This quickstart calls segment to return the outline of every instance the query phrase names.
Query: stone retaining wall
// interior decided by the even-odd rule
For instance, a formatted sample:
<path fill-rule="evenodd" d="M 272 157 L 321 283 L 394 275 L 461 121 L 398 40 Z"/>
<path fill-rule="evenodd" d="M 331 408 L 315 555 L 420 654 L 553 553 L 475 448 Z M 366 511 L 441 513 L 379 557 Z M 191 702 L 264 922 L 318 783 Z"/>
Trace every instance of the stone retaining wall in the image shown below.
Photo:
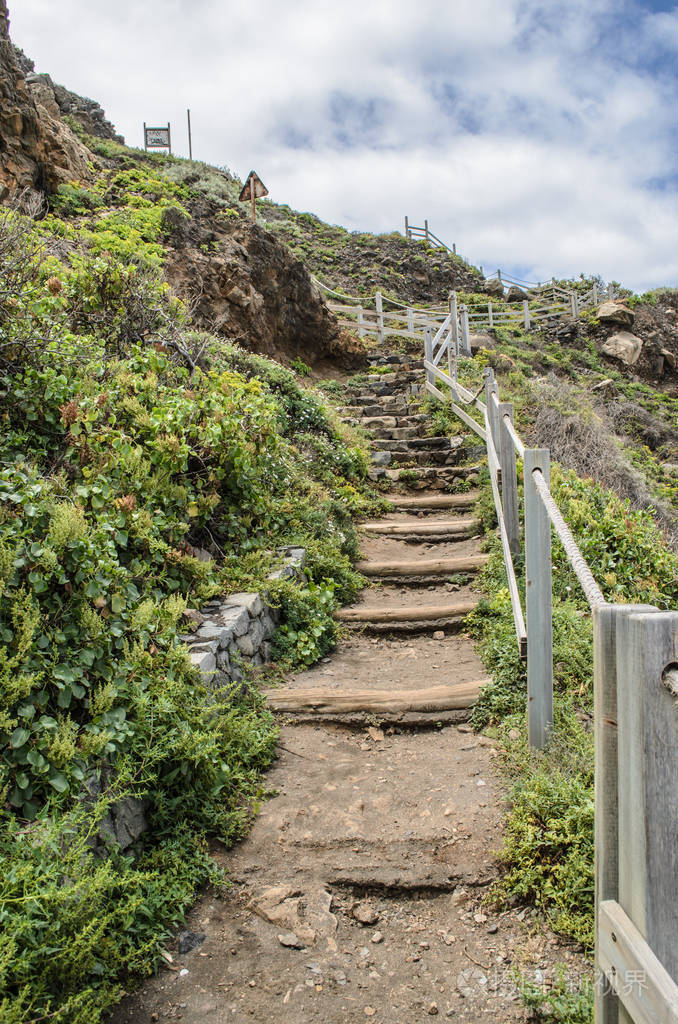
<path fill-rule="evenodd" d="M 190 662 L 200 671 L 207 686 L 212 690 L 241 681 L 243 677 L 242 667 L 245 662 L 259 667 L 270 659 L 270 640 L 278 623 L 278 611 L 268 604 L 265 593 L 236 593 L 224 598 L 211 601 L 198 612 L 188 612 L 189 620 L 197 627 L 194 632 L 181 634 L 180 639 L 190 646 Z M 299 577 L 303 569 L 306 553 L 303 548 L 286 548 L 286 564 L 268 577 L 273 580 Z"/>
<path fill-rule="evenodd" d="M 187 620 L 195 626 L 195 632 L 181 634 L 180 639 L 190 646 L 190 661 L 202 673 L 206 686 L 211 690 L 242 682 L 244 665 L 263 665 L 270 657 L 270 640 L 279 621 L 278 610 L 268 605 L 265 593 L 236 593 L 224 598 L 212 600 L 199 611 L 192 610 L 186 613 Z M 111 840 L 117 842 L 123 851 L 131 847 L 147 829 L 146 813 L 147 801 L 129 796 L 112 806 L 100 826 L 97 848 Z M 280 551 L 286 557 L 283 567 L 269 575 L 269 580 L 302 579 L 306 555 L 305 549 L 289 547 Z M 93 776 L 87 783 L 89 798 L 93 800 L 102 791 L 101 780 Z"/>

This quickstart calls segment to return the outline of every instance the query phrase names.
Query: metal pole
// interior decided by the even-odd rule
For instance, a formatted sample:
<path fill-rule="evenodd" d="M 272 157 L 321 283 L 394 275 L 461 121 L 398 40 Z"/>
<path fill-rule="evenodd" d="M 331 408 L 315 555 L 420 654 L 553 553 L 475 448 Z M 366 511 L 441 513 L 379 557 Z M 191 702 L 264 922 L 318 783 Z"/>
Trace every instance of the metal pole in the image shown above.
<path fill-rule="evenodd" d="M 147 128 L 146 123 L 145 121 L 143 125 L 144 133 L 144 147 L 145 151 L 148 151 L 147 140 Z"/>
<path fill-rule="evenodd" d="M 409 217 L 405 216 L 405 237 L 408 238 L 410 237 L 409 226 L 408 218 Z"/>
<path fill-rule="evenodd" d="M 192 141 L 191 122 L 191 118 L 190 109 L 187 109 L 188 138 L 189 148 L 189 160 L 193 161 L 192 152 Z"/>
<path fill-rule="evenodd" d="M 533 473 L 540 470 L 548 486 L 550 479 L 550 461 L 548 449 L 526 449 L 524 460 L 526 597 L 527 614 L 528 738 L 532 748 L 544 749 L 551 738 L 553 727 L 553 679 L 551 534 L 550 521 L 534 484 Z"/>
<path fill-rule="evenodd" d="M 168 143 L 169 155 L 172 155 L 171 137 L 171 133 L 170 124 L 169 121 L 167 126 L 168 134 Z"/>
<path fill-rule="evenodd" d="M 429 240 L 429 233 L 428 222 L 426 219 L 424 223 L 425 229 L 425 239 L 427 243 Z"/>
<path fill-rule="evenodd" d="M 252 221 L 253 225 L 256 224 L 256 199 L 255 182 L 253 177 L 250 181 L 251 199 L 251 209 Z"/>

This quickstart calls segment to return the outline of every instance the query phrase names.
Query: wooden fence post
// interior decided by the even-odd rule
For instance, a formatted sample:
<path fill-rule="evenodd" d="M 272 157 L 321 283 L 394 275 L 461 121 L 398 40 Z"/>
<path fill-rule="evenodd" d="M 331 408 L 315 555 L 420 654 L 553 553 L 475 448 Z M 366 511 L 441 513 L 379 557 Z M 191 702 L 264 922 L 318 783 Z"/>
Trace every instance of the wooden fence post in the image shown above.
<path fill-rule="evenodd" d="M 358 332 L 359 338 L 363 338 L 365 335 L 364 318 L 363 307 L 359 305 L 358 310 Z"/>
<path fill-rule="evenodd" d="M 409 217 L 405 216 L 405 237 L 408 238 L 410 237 L 409 226 L 408 218 Z"/>
<path fill-rule="evenodd" d="M 553 677 L 551 532 L 550 521 L 534 483 L 533 471 L 541 471 L 547 486 L 550 481 L 550 461 L 548 449 L 526 449 L 524 459 L 526 591 L 527 621 L 528 735 L 530 745 L 537 749 L 544 749 L 551 738 L 553 726 Z"/>
<path fill-rule="evenodd" d="M 455 359 L 459 356 L 459 332 L 458 313 L 457 296 L 456 291 L 449 292 L 449 306 L 451 322 L 452 340 L 453 339 Z"/>
<path fill-rule="evenodd" d="M 464 354 L 470 358 L 471 354 L 469 327 L 468 307 L 465 304 L 460 307 L 461 311 L 462 325 L 462 350 Z"/>
<path fill-rule="evenodd" d="M 595 782 L 595 907 L 596 951 L 595 976 L 595 1024 L 617 1024 L 619 1016 L 619 1005 L 617 997 L 601 973 L 598 936 L 598 908 L 603 900 L 618 900 L 618 860 L 619 840 L 618 817 L 618 686 L 617 637 L 627 633 L 629 616 L 651 610 L 647 605 L 606 605 L 593 610 L 594 644 L 594 730 L 595 752 L 594 778 Z"/>
<path fill-rule="evenodd" d="M 592 300 L 594 305 L 598 305 L 598 289 L 597 284 L 594 280 L 592 287 Z"/>
<path fill-rule="evenodd" d="M 513 403 L 500 403 L 498 409 L 500 445 L 500 456 L 502 491 L 502 503 L 506 528 L 511 552 L 516 556 L 520 551 L 519 512 L 515 447 L 506 422 L 505 417 L 513 424 Z"/>
<path fill-rule="evenodd" d="M 425 239 L 428 244 L 429 238 L 429 234 L 428 221 L 426 220 L 424 221 Z"/>
<path fill-rule="evenodd" d="M 488 322 L 489 328 L 493 328 L 493 315 L 492 302 L 488 300 Z"/>
<path fill-rule="evenodd" d="M 500 453 L 500 440 L 499 419 L 497 407 L 491 395 L 498 396 L 498 385 L 495 379 L 493 370 L 488 367 L 482 372 L 485 380 L 485 401 L 492 438 L 498 457 Z"/>
<path fill-rule="evenodd" d="M 433 339 L 431 327 L 426 327 L 424 336 L 425 346 L 425 360 L 432 363 L 433 357 Z M 426 378 L 429 383 L 434 384 L 434 377 L 432 372 L 427 367 L 426 374 Z"/>
<path fill-rule="evenodd" d="M 529 330 L 531 324 L 529 308 L 529 304 L 528 300 L 523 300 L 524 325 L 526 330 Z"/>
<path fill-rule="evenodd" d="M 383 306 L 382 294 L 378 291 L 375 295 L 375 303 L 377 315 L 377 331 L 378 341 L 381 345 L 384 339 L 384 329 Z"/>
<path fill-rule="evenodd" d="M 678 612 L 655 612 L 636 613 L 625 620 L 625 628 L 616 632 L 617 671 L 619 842 L 619 904 L 632 921 L 672 979 L 678 983 L 678 902 L 675 897 L 678 873 L 678 698 L 671 685 L 670 670 L 678 670 Z M 630 1020 L 622 1010 L 620 1020 Z"/>
<path fill-rule="evenodd" d="M 414 312 L 412 308 L 408 306 L 407 310 L 407 314 L 408 334 L 413 337 L 415 332 L 414 325 Z"/>

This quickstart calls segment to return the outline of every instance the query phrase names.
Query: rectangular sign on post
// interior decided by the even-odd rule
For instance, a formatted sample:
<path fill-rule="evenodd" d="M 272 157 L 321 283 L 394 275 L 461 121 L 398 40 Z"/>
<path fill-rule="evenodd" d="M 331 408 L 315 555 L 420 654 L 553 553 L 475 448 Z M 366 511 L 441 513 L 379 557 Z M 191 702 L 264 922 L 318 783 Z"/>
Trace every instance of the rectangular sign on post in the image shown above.
<path fill-rule="evenodd" d="M 171 152 L 171 139 L 170 124 L 168 123 L 166 127 L 148 127 L 144 122 L 144 141 L 145 149 L 156 148 L 166 148 Z"/>

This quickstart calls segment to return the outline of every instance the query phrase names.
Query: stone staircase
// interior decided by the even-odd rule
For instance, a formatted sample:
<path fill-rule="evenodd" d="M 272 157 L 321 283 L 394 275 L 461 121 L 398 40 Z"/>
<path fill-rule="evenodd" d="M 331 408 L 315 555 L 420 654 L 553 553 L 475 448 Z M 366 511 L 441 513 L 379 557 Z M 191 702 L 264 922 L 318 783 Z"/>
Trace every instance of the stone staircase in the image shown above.
<path fill-rule="evenodd" d="M 372 451 L 370 477 L 376 481 L 383 480 L 395 484 L 405 484 L 414 490 L 423 489 L 448 490 L 463 480 L 473 485 L 477 483 L 479 468 L 475 460 L 483 453 L 472 437 L 428 436 L 426 430 L 431 417 L 419 411 L 419 401 L 425 394 L 423 380 L 423 361 L 399 355 L 389 356 L 385 364 L 383 354 L 371 353 L 367 359 L 376 371 L 359 383 L 347 385 L 350 402 L 338 410 L 348 424 L 361 427 L 367 433 Z"/>

